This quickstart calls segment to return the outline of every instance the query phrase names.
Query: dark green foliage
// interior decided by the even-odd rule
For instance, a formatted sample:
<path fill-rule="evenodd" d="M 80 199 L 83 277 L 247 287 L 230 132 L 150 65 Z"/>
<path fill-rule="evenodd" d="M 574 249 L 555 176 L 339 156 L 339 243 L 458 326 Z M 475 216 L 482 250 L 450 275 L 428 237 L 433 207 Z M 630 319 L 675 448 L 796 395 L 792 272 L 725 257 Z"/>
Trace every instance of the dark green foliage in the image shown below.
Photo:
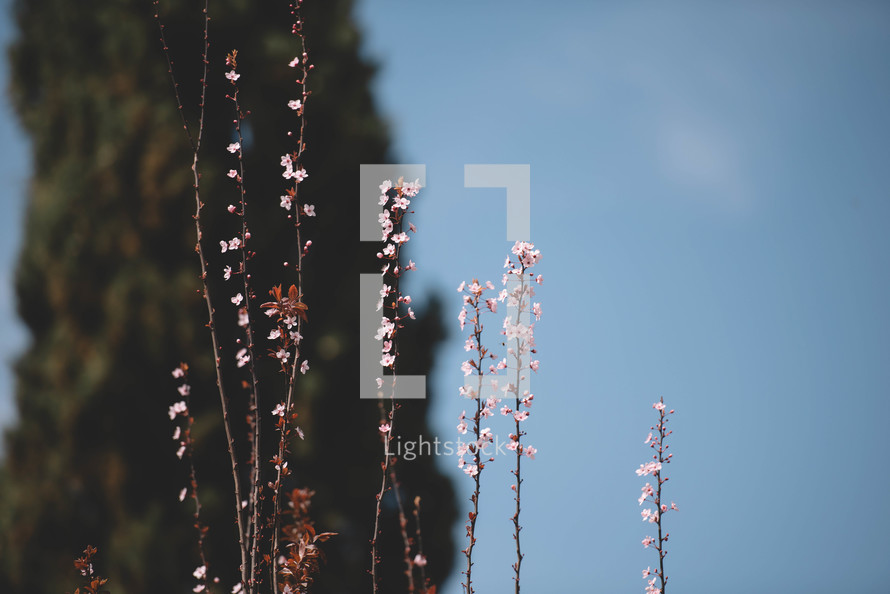
<path fill-rule="evenodd" d="M 97 562 L 115 594 L 185 590 L 198 563 L 187 505 L 175 500 L 186 474 L 176 456 L 166 407 L 177 398 L 170 372 L 181 360 L 190 362 L 202 500 L 210 526 L 210 575 L 222 577 L 226 593 L 238 573 L 231 486 L 195 254 L 189 147 L 176 110 L 150 2 L 133 0 L 82 1 L 22 0 L 14 4 L 21 35 L 11 50 L 14 104 L 33 141 L 36 169 L 30 190 L 25 236 L 16 279 L 20 313 L 31 331 L 32 343 L 17 365 L 19 424 L 6 434 L 7 459 L 0 471 L 0 591 L 7 593 L 56 593 L 73 589 L 73 558 L 90 542 L 101 550 Z M 358 57 L 359 35 L 351 21 L 349 0 L 307 0 L 305 16 L 312 63 L 305 166 L 310 175 L 299 191 L 320 213 L 305 230 L 315 246 L 306 261 L 305 293 L 309 311 L 305 351 L 313 370 L 301 379 L 297 407 L 307 440 L 294 445 L 294 484 L 316 490 L 313 506 L 317 528 L 341 534 L 324 546 L 329 560 L 319 579 L 319 593 L 368 590 L 369 539 L 380 463 L 376 403 L 358 400 L 358 273 L 376 271 L 375 247 L 358 242 L 358 164 L 387 162 L 387 136 L 368 90 L 373 69 Z M 234 237 L 236 221 L 224 208 L 237 200 L 233 183 L 222 174 L 233 162 L 224 147 L 231 141 L 232 113 L 223 76 L 225 52 L 238 48 L 242 106 L 250 111 L 245 181 L 253 217 L 254 287 L 261 302 L 272 285 L 294 282 L 280 262 L 294 249 L 278 198 L 283 188 L 278 156 L 293 149 L 284 133 L 296 121 L 285 102 L 299 96 L 287 63 L 298 52 L 287 2 L 212 1 L 211 49 L 202 192 L 211 273 L 220 278 L 219 239 Z M 450 568 L 453 556 L 450 526 L 455 514 L 451 486 L 427 457 L 398 464 L 407 500 L 423 496 L 425 549 L 430 559 L 428 574 L 438 582 Z M 202 37 L 201 2 L 161 2 L 187 115 L 194 121 L 198 105 Z M 404 373 L 427 373 L 441 330 L 434 306 L 413 331 Z M 397 591 L 401 572 L 397 522 L 389 510 L 384 520 L 384 591 Z M 431 434 L 425 422 L 427 402 L 408 402 L 398 413 L 405 438 Z M 222 358 L 233 359 L 231 289 L 220 292 L 215 280 L 216 305 L 225 323 Z M 260 385 L 270 411 L 285 379 L 272 371 Z M 227 379 L 233 401 L 246 397 L 234 370 Z"/>

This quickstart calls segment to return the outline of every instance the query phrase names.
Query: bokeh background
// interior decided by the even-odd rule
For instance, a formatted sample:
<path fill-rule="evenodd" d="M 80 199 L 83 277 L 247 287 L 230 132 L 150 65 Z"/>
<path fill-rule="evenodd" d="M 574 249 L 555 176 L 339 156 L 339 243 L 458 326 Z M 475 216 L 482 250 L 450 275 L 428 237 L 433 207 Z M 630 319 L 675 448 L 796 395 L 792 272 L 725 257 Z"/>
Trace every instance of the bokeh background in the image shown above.
<path fill-rule="evenodd" d="M 521 163 L 531 165 L 533 240 L 544 254 L 543 318 L 537 332 L 542 368 L 533 381 L 536 404 L 527 428 L 538 458 L 525 466 L 523 586 L 530 592 L 642 592 L 641 571 L 656 560 L 640 543 L 651 527 L 641 522 L 636 498 L 644 481 L 633 472 L 650 454 L 644 443 L 659 396 L 675 409 L 668 495 L 681 509 L 665 518 L 671 535 L 667 565 L 672 590 L 686 593 L 889 591 L 881 571 L 890 550 L 880 496 L 890 485 L 882 466 L 890 390 L 890 320 L 888 304 L 890 117 L 890 9 L 882 2 L 756 2 L 729 6 L 702 2 L 444 2 L 356 1 L 352 16 L 361 32 L 360 54 L 380 67 L 371 83 L 374 101 L 389 126 L 392 161 L 427 164 L 427 187 L 417 202 L 413 296 L 420 304 L 438 299 L 447 336 L 432 361 L 428 436 L 455 440 L 463 350 L 456 319 L 461 301 L 454 287 L 471 277 L 498 279 L 507 252 L 503 191 L 463 188 L 463 166 L 472 163 Z M 27 344 L 10 287 L 18 255 L 30 173 L 29 145 L 7 103 L 4 108 L 2 259 L 2 355 L 11 362 Z M 508 591 L 512 556 L 508 463 L 496 460 L 485 480 L 476 570 L 478 591 Z M 461 518 L 469 508 L 470 483 L 450 457 L 433 461 L 440 472 L 451 477 Z M 1 405 L 5 425 L 16 424 L 13 375 L 4 366 Z M 460 555 L 441 591 L 459 593 Z M 1 23 L 4 41 L 17 34 L 7 15 Z M 453 524 L 454 549 L 464 547 L 460 521 Z"/>

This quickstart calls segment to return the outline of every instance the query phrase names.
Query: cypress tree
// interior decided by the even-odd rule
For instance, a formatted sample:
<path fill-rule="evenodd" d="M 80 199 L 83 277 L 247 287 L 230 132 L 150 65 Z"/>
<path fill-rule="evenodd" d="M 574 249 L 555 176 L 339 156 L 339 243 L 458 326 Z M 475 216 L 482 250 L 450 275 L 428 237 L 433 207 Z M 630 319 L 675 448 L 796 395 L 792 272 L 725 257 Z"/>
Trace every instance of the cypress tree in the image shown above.
<path fill-rule="evenodd" d="M 18 424 L 6 433 L 6 457 L 0 470 L 0 591 L 35 594 L 73 590 L 73 559 L 89 543 L 99 546 L 98 564 L 115 594 L 135 594 L 185 588 L 198 561 L 188 505 L 176 501 L 185 480 L 166 412 L 177 393 L 169 372 L 183 359 L 191 365 L 193 413 L 196 417 L 196 454 L 212 574 L 230 585 L 236 581 L 238 561 L 231 508 L 231 486 L 194 245 L 191 155 L 173 97 L 150 4 L 134 0 L 18 0 L 13 6 L 20 34 L 10 51 L 13 101 L 33 144 L 35 170 L 29 192 L 24 240 L 16 276 L 19 311 L 31 334 L 31 345 L 16 364 Z M 317 592 L 345 592 L 368 588 L 369 544 L 380 457 L 375 402 L 358 400 L 358 274 L 378 270 L 373 247 L 358 242 L 358 165 L 390 161 L 386 131 L 368 89 L 374 69 L 359 56 L 360 36 L 350 16 L 351 0 L 306 0 L 305 17 L 312 63 L 305 166 L 310 173 L 300 192 L 320 213 L 307 232 L 315 246 L 306 261 L 305 292 L 310 314 L 304 351 L 313 368 L 300 382 L 296 406 L 307 440 L 295 444 L 291 463 L 297 484 L 316 490 L 313 507 L 317 527 L 340 535 L 323 546 L 328 557 Z M 207 118 L 202 168 L 205 232 L 211 240 L 232 238 L 234 225 L 224 206 L 236 201 L 225 150 L 232 133 L 232 106 L 225 98 L 225 53 L 238 48 L 242 105 L 250 111 L 245 152 L 256 259 L 254 287 L 261 301 L 271 286 L 293 282 L 281 265 L 287 226 L 280 207 L 280 155 L 290 150 L 280 107 L 298 95 L 287 63 L 296 53 L 288 4 L 226 0 L 211 3 Z M 430 456 L 399 464 L 405 497 L 423 496 L 424 542 L 432 580 L 441 581 L 453 562 L 450 526 L 455 514 L 450 483 L 436 469 Z M 195 118 L 200 91 L 203 3 L 160 3 L 186 115 Z M 427 373 L 442 331 L 434 303 L 415 328 L 405 373 Z M 398 528 L 390 505 L 384 519 L 384 577 L 393 591 L 402 583 Z M 426 401 L 405 402 L 400 421 L 403 430 L 429 435 Z M 223 331 L 224 357 L 234 357 L 233 334 Z M 217 277 L 212 283 L 218 312 L 226 296 Z M 272 393 L 280 379 L 272 373 L 262 387 Z M 221 271 L 222 263 L 210 254 L 211 271 Z M 238 377 L 226 377 L 238 394 Z"/>

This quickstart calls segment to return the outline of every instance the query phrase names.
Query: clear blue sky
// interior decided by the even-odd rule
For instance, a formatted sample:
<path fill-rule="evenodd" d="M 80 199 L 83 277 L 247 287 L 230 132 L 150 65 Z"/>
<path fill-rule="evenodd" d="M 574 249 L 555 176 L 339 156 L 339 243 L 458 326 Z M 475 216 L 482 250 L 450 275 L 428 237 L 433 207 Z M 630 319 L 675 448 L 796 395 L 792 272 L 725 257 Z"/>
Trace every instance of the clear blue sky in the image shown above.
<path fill-rule="evenodd" d="M 462 349 L 456 321 L 459 281 L 476 276 L 498 280 L 506 252 L 503 191 L 463 188 L 464 163 L 523 163 L 532 166 L 532 238 L 544 254 L 543 318 L 537 331 L 542 369 L 534 381 L 535 407 L 527 429 L 540 454 L 525 468 L 523 582 L 528 592 L 642 593 L 641 570 L 656 560 L 639 542 L 649 532 L 636 501 L 643 483 L 633 472 L 650 454 L 643 442 L 654 417 L 650 404 L 661 396 L 676 410 L 668 495 L 682 510 L 666 519 L 671 536 L 667 568 L 673 591 L 685 594 L 885 592 L 889 521 L 880 497 L 890 488 L 885 462 L 886 419 L 890 418 L 890 232 L 890 115 L 890 5 L 878 2 L 752 2 L 732 6 L 706 2 L 424 2 L 360 0 L 356 16 L 364 29 L 366 53 L 381 64 L 375 94 L 393 129 L 398 154 L 405 163 L 427 163 L 428 185 L 417 202 L 415 299 L 438 291 L 452 306 L 455 331 L 433 377 L 439 397 L 434 421 L 438 439 L 456 439 Z M 508 464 L 496 461 L 484 485 L 476 574 L 479 592 L 509 591 L 512 556 Z M 0 113 L 0 131 L 4 136 L 0 274 L 7 280 L 15 257 L 27 161 L 6 107 Z M 24 339 L 14 319 L 8 283 L 0 284 L 0 356 L 6 361 Z M 447 458 L 442 467 L 451 469 L 469 510 L 470 481 Z M 0 413 L 8 416 L 9 373 L 0 370 Z M 456 574 L 443 594 L 460 593 Z M 2 20 L 0 34 L 8 38 L 9 22 Z"/>

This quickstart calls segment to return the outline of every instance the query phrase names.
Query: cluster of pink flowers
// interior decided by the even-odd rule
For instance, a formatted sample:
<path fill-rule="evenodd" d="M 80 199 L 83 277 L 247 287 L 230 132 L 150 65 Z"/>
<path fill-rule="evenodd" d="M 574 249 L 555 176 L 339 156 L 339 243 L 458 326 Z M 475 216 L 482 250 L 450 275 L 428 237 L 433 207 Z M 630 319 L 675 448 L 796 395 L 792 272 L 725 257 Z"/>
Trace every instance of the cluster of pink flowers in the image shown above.
<path fill-rule="evenodd" d="M 190 394 L 190 386 L 187 382 L 187 365 L 183 364 L 174 369 L 172 373 L 173 377 L 182 381 L 177 388 L 178 393 L 184 398 L 188 398 Z M 172 439 L 178 442 L 178 447 L 176 454 L 179 459 L 182 459 L 187 450 L 188 444 L 180 425 L 176 423 Z M 168 410 L 168 415 L 171 421 L 176 421 L 176 418 L 180 416 L 188 418 L 188 406 L 186 400 L 181 400 L 171 405 Z M 183 489 L 180 493 L 179 500 L 183 501 L 187 493 L 187 489 Z"/>
<path fill-rule="evenodd" d="M 521 443 L 520 438 L 525 433 L 518 430 L 518 425 L 529 418 L 530 413 L 527 409 L 531 408 L 534 396 L 528 389 L 520 392 L 521 384 L 528 378 L 522 374 L 525 369 L 538 370 L 540 363 L 537 359 L 529 360 L 531 355 L 536 353 L 534 334 L 535 322 L 528 321 L 529 311 L 538 321 L 542 314 L 541 303 L 530 304 L 535 292 L 531 278 L 538 284 L 544 283 L 541 275 L 536 276 L 526 271 L 541 260 L 541 253 L 529 242 L 516 242 L 512 249 L 517 261 L 507 259 L 504 267 L 509 269 L 503 276 L 502 282 L 505 287 L 510 283 L 512 288 L 504 288 L 495 296 L 487 296 L 485 292 L 497 290 L 491 280 L 482 283 L 474 279 L 471 283 L 463 282 L 456 289 L 463 294 L 463 306 L 458 316 L 460 327 L 463 331 L 469 319 L 474 329 L 466 339 L 463 349 L 478 352 L 477 360 L 467 359 L 460 364 L 464 375 L 495 375 L 509 367 L 516 372 L 515 382 L 506 381 L 502 384 L 496 379 L 490 380 L 491 394 L 485 398 L 478 392 L 482 385 L 481 379 L 478 390 L 464 385 L 459 388 L 460 395 L 479 401 L 476 421 L 490 416 L 507 394 L 514 393 L 515 403 L 512 408 L 505 404 L 498 411 L 504 416 L 511 417 L 517 425 L 517 433 L 510 433 L 511 442 L 506 448 L 533 459 L 538 449 Z M 507 355 L 514 360 L 510 367 L 506 358 L 499 359 L 481 344 L 482 326 L 480 318 L 482 312 L 498 313 L 498 302 L 506 304 L 510 311 L 504 319 L 501 333 L 507 341 Z M 458 465 L 471 477 L 479 471 L 476 465 L 466 465 L 463 457 L 467 448 L 457 450 L 460 457 Z M 463 434 L 467 431 L 466 411 L 462 411 L 458 431 Z M 468 448 L 472 452 L 485 446 L 477 435 L 477 441 Z M 484 370 L 482 362 L 485 358 L 493 360 Z"/>
<path fill-rule="evenodd" d="M 377 258 L 387 260 L 381 271 L 384 279 L 376 309 L 380 311 L 386 307 L 392 310 L 392 317 L 383 316 L 375 337 L 377 341 L 382 341 L 380 365 L 394 370 L 397 354 L 393 347 L 393 341 L 398 329 L 405 318 L 415 319 L 415 315 L 410 306 L 412 299 L 409 295 L 402 293 L 396 288 L 403 272 L 416 270 L 416 265 L 412 260 L 405 266 L 400 266 L 399 253 L 400 247 L 410 240 L 408 233 L 404 231 L 405 219 L 411 201 L 418 193 L 421 187 L 418 180 L 412 183 L 400 179 L 394 187 L 390 179 L 385 181 L 379 186 L 381 194 L 378 204 L 384 207 L 378 218 L 382 232 L 383 249 L 377 253 Z M 407 222 L 409 231 L 416 234 L 416 228 L 413 223 Z M 401 316 L 399 309 L 402 304 L 406 305 L 407 313 Z M 378 387 L 382 385 L 382 378 L 377 378 Z"/>
<path fill-rule="evenodd" d="M 673 501 L 668 505 L 664 503 L 662 489 L 668 478 L 663 476 L 664 466 L 670 462 L 673 454 L 665 452 L 670 447 L 663 442 L 673 432 L 665 428 L 669 417 L 675 410 L 666 411 L 662 398 L 652 406 L 659 414 L 658 423 L 651 428 L 645 443 L 655 450 L 651 460 L 641 465 L 636 471 L 637 476 L 652 476 L 655 482 L 654 486 L 648 482 L 642 488 L 638 501 L 640 505 L 648 503 L 654 506 L 641 510 L 642 521 L 657 525 L 658 537 L 647 536 L 641 541 L 645 548 L 653 547 L 658 553 L 658 568 L 643 570 L 642 577 L 647 580 L 646 594 L 663 594 L 667 578 L 664 572 L 664 559 L 667 553 L 664 547 L 669 538 L 669 533 L 663 531 L 662 519 L 665 513 L 679 509 Z M 660 581 L 660 587 L 655 586 Z"/>
<path fill-rule="evenodd" d="M 512 414 L 516 424 L 516 433 L 510 433 L 511 442 L 507 447 L 520 455 L 524 454 L 533 460 L 537 451 L 533 446 L 521 444 L 521 437 L 526 433 L 520 429 L 520 423 L 528 418 L 530 413 L 519 408 L 531 409 L 534 396 L 529 390 L 521 389 L 527 377 L 522 374 L 526 368 L 538 372 L 540 361 L 531 357 L 537 353 L 534 335 L 535 322 L 542 317 L 542 308 L 540 302 L 531 302 L 535 295 L 534 284 L 543 285 L 543 275 L 535 275 L 528 270 L 541 261 L 542 256 L 532 243 L 517 241 L 511 250 L 517 261 L 508 258 L 503 266 L 509 270 L 503 275 L 502 282 L 505 287 L 510 284 L 512 288 L 502 290 L 499 297 L 515 315 L 507 315 L 504 320 L 502 333 L 507 341 L 507 353 L 513 360 L 512 369 L 516 372 L 515 382 L 508 385 L 507 392 L 512 392 L 515 398 L 514 411 L 505 406 L 501 414 Z M 533 315 L 534 321 L 529 319 Z"/>
<path fill-rule="evenodd" d="M 499 386 L 499 379 L 493 378 L 486 382 L 482 379 L 484 375 L 494 376 L 507 365 L 503 362 L 497 361 L 497 357 L 482 343 L 482 312 L 497 312 L 497 298 L 486 298 L 486 292 L 495 291 L 495 285 L 489 281 L 482 283 L 474 279 L 471 283 L 463 282 L 456 289 L 462 294 L 463 306 L 458 318 L 462 331 L 468 320 L 472 325 L 472 329 L 464 344 L 465 352 L 475 352 L 475 358 L 466 360 L 460 364 L 464 376 L 477 375 L 476 386 L 469 385 L 459 386 L 459 392 L 462 397 L 473 400 L 477 407 L 471 418 L 473 424 L 474 442 L 461 442 L 456 452 L 459 458 L 458 465 L 469 476 L 475 478 L 486 465 L 482 458 L 483 451 L 494 439 L 491 427 L 481 427 L 482 420 L 492 417 L 502 399 L 498 396 L 505 390 Z M 468 427 L 465 409 L 459 416 L 458 432 L 464 436 L 467 432 Z M 469 453 L 474 463 L 467 463 L 465 457 Z M 488 391 L 487 395 L 482 394 L 484 388 Z M 485 361 L 491 361 L 486 368 Z"/>

